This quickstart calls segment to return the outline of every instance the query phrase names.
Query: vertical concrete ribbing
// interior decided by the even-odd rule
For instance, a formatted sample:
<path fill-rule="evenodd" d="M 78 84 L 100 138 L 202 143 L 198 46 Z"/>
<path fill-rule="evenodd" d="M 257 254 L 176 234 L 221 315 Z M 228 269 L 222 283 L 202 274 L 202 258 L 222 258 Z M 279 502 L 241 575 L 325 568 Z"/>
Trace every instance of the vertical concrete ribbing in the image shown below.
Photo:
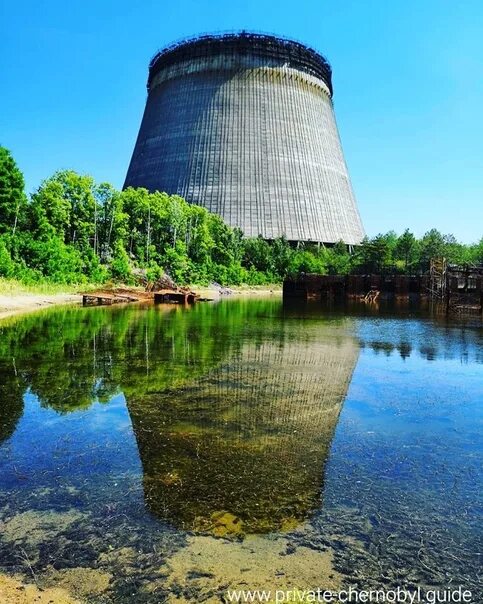
<path fill-rule="evenodd" d="M 203 63 L 203 59 L 194 59 L 182 69 L 161 71 L 150 91 L 142 124 L 125 184 L 176 193 L 221 215 L 230 225 L 240 227 L 248 235 L 269 238 L 285 235 L 289 240 L 335 242 L 341 239 L 350 244 L 361 242 L 363 232 L 341 148 L 331 100 L 323 82 L 285 65 L 276 66 L 260 57 L 251 58 L 250 67 L 240 66 L 233 56 L 231 62 L 219 60 L 217 69 Z"/>

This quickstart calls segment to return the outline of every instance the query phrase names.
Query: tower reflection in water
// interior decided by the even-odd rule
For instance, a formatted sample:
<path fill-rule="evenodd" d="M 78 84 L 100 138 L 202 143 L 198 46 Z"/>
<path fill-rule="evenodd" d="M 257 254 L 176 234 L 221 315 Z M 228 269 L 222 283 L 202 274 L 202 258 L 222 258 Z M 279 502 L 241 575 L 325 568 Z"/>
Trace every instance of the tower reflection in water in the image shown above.
<path fill-rule="evenodd" d="M 325 465 L 341 408 L 358 356 L 358 346 L 352 336 L 341 334 L 336 339 L 320 324 L 302 338 L 296 336 L 296 324 L 280 323 L 275 337 L 270 333 L 260 342 L 246 340 L 225 360 L 202 376 L 175 389 L 142 397 L 130 396 L 127 402 L 143 466 L 145 500 L 150 511 L 184 529 L 223 535 L 232 535 L 287 530 L 300 524 L 319 505 Z"/>
<path fill-rule="evenodd" d="M 359 346 L 349 322 L 286 314 L 279 301 L 254 301 L 234 301 L 213 306 L 199 305 L 192 309 L 148 307 L 101 309 L 57 309 L 0 325 L 0 443 L 10 440 L 22 415 L 27 392 L 44 407 L 66 417 L 74 411 L 84 411 L 88 423 L 93 402 L 107 403 L 123 392 L 142 462 L 145 503 L 150 512 L 182 529 L 223 535 L 266 532 L 297 527 L 320 503 L 324 468 L 340 411 L 358 356 Z M 81 452 L 85 461 L 96 455 L 73 439 L 71 456 Z"/>

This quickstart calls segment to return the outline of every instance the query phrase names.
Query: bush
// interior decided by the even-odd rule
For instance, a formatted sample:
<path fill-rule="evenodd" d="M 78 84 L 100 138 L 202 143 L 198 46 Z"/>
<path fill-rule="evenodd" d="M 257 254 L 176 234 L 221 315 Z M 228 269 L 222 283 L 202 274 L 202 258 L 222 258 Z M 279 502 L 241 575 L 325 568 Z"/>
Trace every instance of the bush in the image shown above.
<path fill-rule="evenodd" d="M 9 278 L 15 276 L 15 264 L 12 259 L 4 239 L 0 237 L 0 277 Z"/>
<path fill-rule="evenodd" d="M 132 273 L 128 255 L 123 246 L 118 243 L 115 247 L 113 257 L 110 266 L 110 274 L 113 279 L 126 283 L 130 283 L 132 280 Z"/>

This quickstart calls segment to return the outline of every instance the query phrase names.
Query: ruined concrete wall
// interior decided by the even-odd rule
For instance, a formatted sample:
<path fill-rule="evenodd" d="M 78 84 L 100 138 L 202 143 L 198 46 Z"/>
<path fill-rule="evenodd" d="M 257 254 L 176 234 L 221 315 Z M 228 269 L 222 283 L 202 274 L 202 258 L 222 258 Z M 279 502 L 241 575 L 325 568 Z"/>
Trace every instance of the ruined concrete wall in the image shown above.
<path fill-rule="evenodd" d="M 348 244 L 358 244 L 364 236 L 341 147 L 329 89 L 321 79 L 289 66 L 281 59 L 231 54 L 222 55 L 185 60 L 158 71 L 152 80 L 144 116 L 125 184 L 179 195 L 220 215 L 232 226 L 240 227 L 247 236 L 261 236 L 270 239 L 285 235 L 288 240 L 331 243 L 342 240 Z"/>

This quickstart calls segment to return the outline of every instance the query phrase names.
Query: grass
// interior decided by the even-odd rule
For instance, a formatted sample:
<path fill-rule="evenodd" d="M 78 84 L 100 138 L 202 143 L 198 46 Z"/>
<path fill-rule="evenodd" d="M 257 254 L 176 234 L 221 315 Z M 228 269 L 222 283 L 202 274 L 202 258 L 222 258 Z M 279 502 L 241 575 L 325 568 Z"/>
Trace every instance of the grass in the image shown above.
<path fill-rule="evenodd" d="M 275 284 L 255 285 L 242 284 L 240 285 L 227 285 L 222 287 L 232 290 L 236 292 L 266 292 L 270 291 L 277 292 L 282 291 L 282 283 L 273 283 Z M 209 285 L 190 284 L 185 287 L 195 290 L 199 289 L 208 290 L 213 288 Z"/>
<path fill-rule="evenodd" d="M 282 290 L 282 283 L 273 283 L 275 284 L 255 285 L 250 285 L 244 284 L 237 286 L 226 286 L 236 291 L 258 291 L 262 292 L 267 291 L 274 291 L 274 292 Z"/>
<path fill-rule="evenodd" d="M 89 291 L 95 289 L 100 286 L 93 284 L 59 284 L 46 282 L 42 282 L 34 284 L 26 284 L 14 279 L 10 279 L 0 278 L 0 295 L 10 296 L 21 295 L 36 295 L 75 294 L 81 292 Z"/>

